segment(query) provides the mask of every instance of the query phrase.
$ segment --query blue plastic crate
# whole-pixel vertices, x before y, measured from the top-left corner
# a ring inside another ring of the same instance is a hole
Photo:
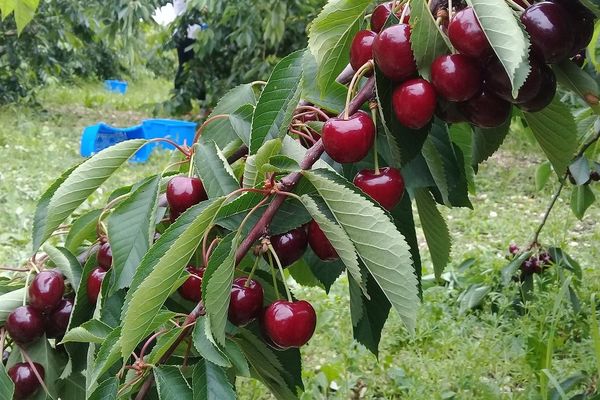
[[[106,90],[116,93],[125,94],[126,92],[128,87],[128,83],[126,81],[114,80],[105,80],[104,83]]]
[[[145,136],[147,139],[160,138],[166,138],[171,140],[180,145],[186,144],[191,146],[195,135],[197,124],[192,122],[166,119],[146,119],[142,124]],[[159,142],[158,145],[167,149],[172,149],[175,147],[167,143]]]
[[[145,138],[144,130],[141,124],[128,128],[119,128],[111,126],[101,122],[97,124],[86,127],[83,132],[81,140],[80,153],[82,157],[89,157],[101,151],[106,148],[123,141],[132,139]],[[152,143],[144,146],[134,154],[130,161],[135,162],[143,162],[147,161],[156,144]]]

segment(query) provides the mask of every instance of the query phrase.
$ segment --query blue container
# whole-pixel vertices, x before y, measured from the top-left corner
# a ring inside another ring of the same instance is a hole
[[[126,81],[112,80],[105,80],[104,83],[106,90],[111,91],[109,92],[124,94],[126,93],[128,87],[128,83]]]
[[[83,132],[81,140],[80,154],[84,157],[89,157],[97,153],[106,148],[123,141],[132,139],[145,138],[143,127],[139,125],[128,128],[121,128],[113,127],[104,123],[100,123],[86,127]],[[130,161],[135,162],[143,162],[147,161],[152,151],[156,144],[152,143],[144,146],[134,154]]]
[[[166,119],[146,119],[142,124],[146,139],[163,138],[169,139],[180,145],[192,145],[195,134],[197,124],[192,122]],[[174,146],[163,142],[159,142],[158,145],[167,149],[173,149]]]

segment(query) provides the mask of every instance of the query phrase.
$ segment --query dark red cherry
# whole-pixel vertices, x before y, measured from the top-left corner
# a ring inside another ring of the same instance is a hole
[[[98,267],[93,269],[88,277],[87,282],[87,296],[90,303],[96,304],[98,297],[100,293],[102,283],[107,272],[104,268]]]
[[[393,5],[394,2],[387,2],[379,5],[375,8],[371,16],[370,22],[371,26],[371,30],[377,33],[381,31],[385,23],[391,14]],[[409,20],[410,16],[410,8],[405,14],[405,16],[402,22],[406,24]],[[395,14],[400,19],[404,6],[404,4],[401,9]]]
[[[569,56],[575,56],[583,49],[588,46],[593,36],[595,15],[585,7],[578,1],[573,0],[552,0],[561,5],[566,10],[571,22],[574,34],[574,42]]]
[[[450,102],[442,98],[438,97],[438,102],[436,110],[436,115],[444,121],[448,123],[456,123],[467,122],[467,118],[463,115],[459,109],[458,104],[454,102]]]
[[[568,58],[572,50],[575,38],[574,33],[574,29],[566,10],[559,4],[548,1],[543,1],[533,5],[525,10],[521,16],[521,20],[526,30],[529,34],[533,50],[536,56],[543,58],[545,62],[551,64],[560,62]]]
[[[468,7],[455,14],[448,28],[448,35],[451,42],[455,49],[462,54],[476,59],[480,59],[485,57],[492,53],[492,49],[482,28],[472,8]]]
[[[512,255],[517,255],[520,251],[520,249],[518,245],[514,244],[510,244],[509,249],[509,253]]]
[[[35,276],[28,289],[28,301],[30,305],[39,311],[45,313],[49,313],[57,307],[61,300],[64,293],[65,286],[63,275],[54,270],[44,270]]]
[[[111,268],[112,264],[112,251],[109,242],[105,241],[103,243],[102,241],[97,254],[97,262],[99,266],[107,270]]]
[[[308,241],[306,231],[304,227],[300,227],[283,234],[271,236],[270,241],[283,267],[289,266],[302,257],[307,247]]]
[[[366,169],[358,172],[353,181],[353,183],[365,193],[379,203],[384,208],[391,211],[400,201],[404,193],[405,186],[403,178],[399,170],[391,167],[380,168],[378,175],[374,170]]]
[[[202,297],[201,285],[202,287],[202,280],[205,270],[203,267],[197,268],[191,265],[186,268],[190,275],[180,288],[178,290],[180,294],[184,299],[195,302],[199,302]]]
[[[362,111],[358,111],[347,119],[337,118],[331,118],[323,125],[322,132],[323,145],[326,153],[335,161],[342,163],[351,163],[360,161],[366,156],[373,145],[376,133],[374,122],[368,114]]]
[[[434,60],[431,66],[431,81],[437,93],[449,101],[460,102],[470,99],[480,91],[483,83],[483,77],[479,66],[474,60],[461,54],[441,55]]]
[[[73,300],[66,298],[60,301],[58,306],[51,314],[47,316],[46,321],[45,328],[47,338],[62,338],[66,331],[72,311],[73,305]]]
[[[420,129],[429,123],[435,111],[436,105],[436,92],[432,85],[424,79],[419,78],[404,82],[393,91],[392,100],[392,104],[395,115],[398,121],[403,125],[412,129]]]
[[[531,100],[525,103],[519,105],[519,108],[527,112],[536,112],[540,111],[549,105],[552,101],[556,93],[557,87],[556,77],[551,68],[546,65],[542,65],[542,81],[540,90],[536,96]]]
[[[37,363],[33,363],[35,370],[33,369],[29,363],[17,363],[8,370],[8,374],[15,386],[14,400],[19,400],[28,398],[40,389],[41,385],[35,373],[36,370],[38,374],[43,381],[45,377],[45,372],[43,366]]]
[[[305,301],[288,302],[290,301],[281,300],[273,303],[266,308],[262,319],[263,327],[265,333],[270,340],[277,346],[282,349],[301,347],[309,341],[313,334],[316,326],[316,314],[311,304]]]
[[[462,112],[472,124],[484,128],[490,128],[502,125],[509,117],[511,113],[511,104],[488,91],[484,89],[477,95],[468,101],[460,104],[459,107]]]
[[[166,192],[168,203],[171,209],[181,213],[188,209],[190,207],[208,198],[200,179],[194,177],[176,176],[169,181]]]
[[[375,32],[368,30],[360,30],[355,36],[352,42],[350,50],[350,63],[353,69],[356,71],[367,62],[373,58],[372,47],[374,40],[377,35]]]
[[[512,95],[512,89],[509,76],[503,66],[497,58],[487,65],[485,77],[486,87],[496,95],[505,100],[516,104],[525,103],[532,100],[540,91],[542,83],[542,65],[534,59],[530,59],[531,70],[524,84],[520,89],[516,100]]]
[[[9,334],[15,342],[24,345],[31,343],[40,338],[44,332],[44,322],[40,312],[31,306],[21,306],[12,311],[7,318],[5,326]]]
[[[417,71],[417,68],[410,42],[411,30],[409,25],[405,24],[393,25],[385,29],[378,34],[373,44],[373,57],[377,65],[385,76],[393,81],[400,82],[415,75]]]
[[[231,323],[237,326],[244,326],[259,316],[263,305],[263,289],[259,282],[245,277],[241,277],[234,280],[232,288],[228,313],[228,318]]]
[[[331,261],[339,259],[339,257],[335,249],[331,244],[324,233],[316,222],[317,221],[312,220],[308,227],[308,241],[311,248],[316,255],[322,260],[327,261]]]

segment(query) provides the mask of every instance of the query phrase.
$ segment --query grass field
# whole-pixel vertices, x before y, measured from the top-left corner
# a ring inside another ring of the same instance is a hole
[[[543,244],[561,247],[582,264],[584,278],[577,291],[582,306],[578,314],[567,299],[556,307],[560,285],[548,277],[544,283],[545,290],[527,305],[524,315],[518,316],[511,304],[517,288],[494,293],[496,307],[493,313],[489,299],[478,311],[460,313],[458,297],[470,282],[492,283],[498,280],[509,243],[527,244],[555,188],[550,183],[542,192],[536,192],[533,179],[537,165],[542,161],[539,149],[525,134],[512,134],[497,154],[481,166],[477,179],[477,195],[471,196],[475,209],[441,210],[447,217],[454,242],[450,270],[458,276],[458,284],[425,289],[416,336],[409,337],[394,314],[385,326],[379,360],[361,346],[353,342],[345,278],[336,282],[329,296],[320,290],[293,287],[298,297],[310,299],[316,307],[319,319],[316,335],[303,350],[306,388],[305,399],[360,399],[540,399],[539,377],[545,374],[539,369],[555,323],[556,331],[552,341],[554,352],[547,374],[559,381],[581,373],[584,377],[571,394],[594,390],[598,382],[597,362],[590,334],[591,295],[600,291],[600,224],[600,208],[594,204],[583,221],[578,221],[569,210],[570,187],[564,192],[541,237]],[[126,97],[105,93],[100,84],[83,83],[76,87],[48,88],[40,93],[41,108],[17,105],[0,108],[0,265],[17,265],[29,255],[31,225],[36,201],[46,188],[64,169],[78,162],[79,137],[84,126],[101,121],[117,125],[132,125],[149,116],[155,103],[168,97],[169,81],[146,81],[132,84]],[[149,164],[128,165],[90,200],[92,205],[102,200],[110,189],[164,168],[169,154],[154,154]],[[240,398],[256,399],[269,398],[263,385],[244,380],[239,382]],[[422,234],[420,238],[426,270],[432,272]],[[474,264],[465,271],[457,268],[466,258],[474,258]]]

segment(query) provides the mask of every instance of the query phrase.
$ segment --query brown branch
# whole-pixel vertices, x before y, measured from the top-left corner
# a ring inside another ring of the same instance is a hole
[[[227,163],[232,164],[236,161],[240,159],[248,154],[248,148],[246,145],[242,145],[237,151],[227,158]]]

